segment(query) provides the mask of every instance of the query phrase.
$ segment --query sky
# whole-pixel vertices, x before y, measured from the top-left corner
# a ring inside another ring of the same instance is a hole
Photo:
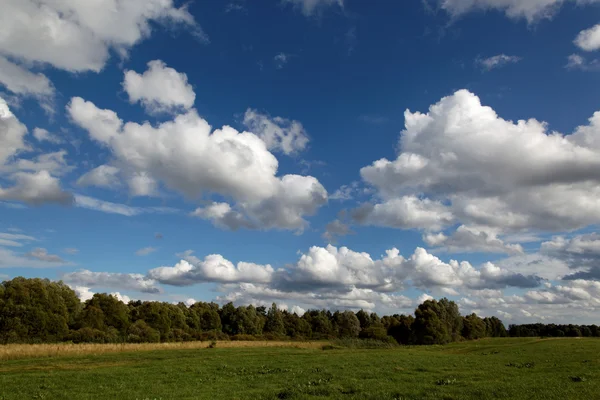
[[[366,310],[383,314],[410,313],[425,299],[446,297],[457,302],[463,314],[494,315],[506,322],[598,323],[600,319],[600,134],[600,0],[266,0],[180,1],[170,0],[3,0],[0,31],[0,280],[23,276],[63,280],[84,300],[99,292],[113,293],[123,299],[268,305],[274,302],[293,312],[316,308]]]

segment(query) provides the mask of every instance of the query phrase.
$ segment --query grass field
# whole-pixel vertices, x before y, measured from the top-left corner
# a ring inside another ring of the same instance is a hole
[[[247,347],[225,348],[222,342],[215,348],[190,348],[110,352],[74,353],[56,356],[48,352],[44,358],[32,358],[25,354],[22,359],[0,360],[0,399],[302,399],[306,398],[367,399],[600,399],[600,339],[487,339],[479,341],[427,347],[402,347],[394,349],[341,349],[323,350],[312,345],[305,348],[279,347]]]

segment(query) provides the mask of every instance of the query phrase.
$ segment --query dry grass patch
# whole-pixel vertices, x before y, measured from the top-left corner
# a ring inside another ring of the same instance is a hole
[[[146,343],[136,344],[132,343],[114,344],[71,344],[67,343],[55,344],[18,344],[0,345],[0,360],[8,360],[32,358],[47,357],[58,357],[127,352],[188,349],[197,349],[208,348],[211,343],[207,341],[201,342],[158,343]],[[219,348],[277,347],[302,348],[309,349],[320,348],[324,342],[267,341],[218,341],[215,346]]]

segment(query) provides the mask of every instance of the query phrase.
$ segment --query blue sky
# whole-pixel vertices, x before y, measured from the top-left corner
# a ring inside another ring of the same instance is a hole
[[[600,104],[600,3],[551,0],[442,0],[420,1],[295,0],[190,2],[105,0],[89,6],[72,0],[41,2],[10,0],[0,23],[0,143],[5,150],[0,155],[0,277],[24,276],[66,280],[84,299],[101,290],[134,299],[189,300],[268,304],[274,300],[288,307],[365,308],[387,313],[410,312],[423,298],[447,296],[459,302],[462,310],[498,316],[508,321],[597,321],[600,304],[600,237],[594,232],[600,220],[599,184],[600,128]]]

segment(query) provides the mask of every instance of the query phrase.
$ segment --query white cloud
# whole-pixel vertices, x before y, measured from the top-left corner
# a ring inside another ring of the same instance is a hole
[[[39,154],[39,155],[29,159],[21,158],[15,160],[11,163],[4,166],[0,166],[0,173],[6,173],[8,174],[18,172],[47,172],[52,175],[59,176],[63,175],[74,169],[74,166],[69,166],[65,158],[67,154],[67,150],[60,150],[55,152]]]
[[[46,141],[50,143],[57,144],[59,144],[63,142],[61,138],[56,135],[51,133],[47,130],[42,128],[36,127],[33,131],[33,136],[40,142]]]
[[[517,56],[510,56],[503,54],[498,55],[483,59],[479,58],[476,59],[476,63],[480,65],[483,69],[488,71],[508,65],[517,63],[523,59]]]
[[[80,300],[80,301],[84,302],[91,299],[95,293],[91,291],[89,287],[79,286],[71,286],[71,289],[74,290],[77,296]]]
[[[6,0],[3,4],[3,11],[0,17],[0,25],[3,33],[0,37],[0,53],[25,62],[49,64],[57,68],[75,72],[91,71],[100,72],[110,56],[110,50],[114,50],[123,55],[131,47],[150,35],[152,22],[158,22],[164,25],[184,25],[201,34],[200,28],[185,8],[175,8],[172,0],[100,0],[96,1],[62,0]]]
[[[46,108],[49,109],[52,107],[52,102],[55,90],[52,84],[46,76],[40,73],[33,73],[26,69],[8,60],[0,55],[0,84],[5,86],[11,92],[18,95],[30,96],[38,99],[46,104]]]
[[[134,253],[138,256],[144,256],[148,255],[157,251],[157,249],[153,247],[146,247],[138,250]]]
[[[568,239],[562,236],[557,236],[548,241],[542,243],[540,249],[540,253],[564,262],[570,268],[575,271],[562,279],[600,279],[600,235],[595,232],[590,234],[578,235]]]
[[[574,42],[581,50],[586,51],[594,51],[600,49],[600,23],[590,28],[582,31],[578,35]]]
[[[344,0],[281,0],[285,3],[290,3],[299,8],[305,16],[311,16],[320,12],[327,7],[336,5],[343,9],[344,5]]]
[[[468,227],[462,224],[459,228],[449,236],[444,235],[443,233],[433,234],[432,233],[424,235],[423,239],[429,246],[433,246],[447,252],[481,252],[496,253],[521,254],[524,252],[521,244],[514,244],[506,243],[501,239],[497,237],[497,233],[492,230],[488,230],[475,227]]]
[[[436,230],[451,222],[459,222],[465,225],[484,227],[498,233],[538,230],[561,231],[581,228],[600,221],[600,112],[594,114],[587,125],[576,128],[574,134],[566,135],[548,131],[547,124],[532,119],[515,122],[502,119],[489,107],[481,105],[479,98],[466,90],[461,90],[431,106],[428,113],[405,111],[405,129],[402,133],[399,146],[402,150],[396,160],[381,159],[361,170],[361,177],[376,189],[379,204],[355,210],[354,217],[360,222],[386,226],[411,227]]]
[[[58,179],[50,175],[46,169],[35,173],[18,172],[11,177],[16,181],[16,185],[5,189],[0,187],[0,199],[14,201],[20,201],[32,205],[40,205],[46,203],[56,203],[64,205],[71,205],[74,199],[72,194],[65,191],[61,188]]]
[[[517,19],[524,18],[530,23],[538,21],[542,19],[551,19],[565,2],[571,2],[580,5],[590,4],[599,2],[596,0],[434,0],[445,10],[453,16],[458,16],[473,11],[492,9],[505,12],[508,17]]]
[[[247,220],[243,214],[232,209],[228,203],[220,202],[214,202],[204,207],[199,207],[189,215],[210,221],[216,226],[224,229],[237,230],[243,227],[246,228],[253,228],[253,225]]]
[[[62,276],[62,280],[66,283],[73,286],[80,286],[92,288],[106,288],[138,291],[145,293],[162,293],[156,281],[140,274],[113,273],[109,272],[94,272],[84,269],[78,271],[67,273]]]
[[[236,265],[218,254],[215,254],[206,256],[203,261],[194,256],[188,255],[185,260],[182,260],[173,267],[161,267],[150,270],[148,276],[153,279],[164,284],[179,286],[186,286],[206,282],[215,282],[230,283],[243,282],[262,283],[269,282],[274,272],[273,268],[269,265],[260,265],[252,263],[240,262]]]
[[[23,242],[36,241],[36,238],[28,235],[14,233],[10,233],[0,232],[0,246],[19,247],[23,246]]]
[[[570,69],[576,69],[584,71],[595,71],[600,70],[600,59],[593,59],[589,60],[589,59],[578,54],[572,54],[568,57],[568,61],[565,68]]]
[[[270,288],[266,286],[248,283],[241,283],[234,290],[216,299],[222,302],[233,302],[237,304],[261,304],[268,305],[274,302],[280,303],[287,301],[292,301],[301,305],[303,309],[325,308],[331,309],[377,310],[388,313],[398,313],[413,307],[413,301],[406,296],[382,293],[369,289],[358,289],[353,287],[344,292],[321,291],[315,292],[307,292],[283,291]]]
[[[309,140],[308,136],[304,128],[300,122],[279,117],[271,118],[252,109],[248,109],[245,113],[243,123],[250,131],[262,139],[269,150],[280,151],[288,155],[304,150]]]
[[[275,228],[301,230],[307,226],[306,216],[313,215],[319,207],[327,201],[327,192],[315,177],[288,175],[277,177],[278,161],[267,149],[265,143],[257,135],[247,132],[240,133],[229,126],[211,132],[211,128],[205,120],[199,117],[195,110],[176,116],[174,120],[162,123],[155,127],[146,122],[142,125],[131,122],[124,124],[115,113],[109,110],[100,110],[95,105],[80,98],[73,98],[67,108],[71,118],[80,126],[88,130],[92,138],[110,149],[122,169],[129,174],[141,174],[191,199],[197,199],[203,195],[218,194],[237,201],[234,208],[248,220],[248,226],[263,229]],[[203,217],[202,212],[198,212],[198,216]]]
[[[80,251],[76,248],[65,248],[63,251],[64,253],[72,255],[76,254]]]
[[[23,139],[27,133],[27,129],[14,115],[10,110],[6,101],[0,96],[0,143],[3,143],[0,147],[0,165],[4,164],[17,154],[28,149]]]
[[[147,213],[168,214],[174,214],[180,211],[176,209],[167,207],[134,207],[122,204],[105,201],[91,197],[80,195],[75,195],[75,201],[74,205],[78,207],[102,212],[127,216],[134,216]]]
[[[405,196],[398,198],[392,198],[381,203],[377,204],[364,204],[359,208],[352,211],[352,215],[355,220],[361,224],[382,226],[406,229],[415,228],[421,228],[431,230],[439,230],[452,223],[454,219],[454,217],[450,209],[441,202],[428,199],[421,199],[414,196]]]
[[[148,63],[148,68],[143,74],[139,74],[134,71],[125,71],[123,86],[129,97],[129,101],[132,103],[140,102],[149,114],[166,113],[176,113],[183,110],[188,110],[193,107],[196,95],[185,73],[179,73],[174,69],[168,67],[162,60],[153,60]]]
[[[292,56],[288,54],[282,52],[275,55],[273,59],[275,64],[276,69],[282,69],[290,60]]]
[[[121,294],[120,292],[113,292],[109,294],[114,297],[118,300],[126,304],[128,304],[131,300],[131,298],[129,296]]]
[[[158,187],[158,182],[147,173],[143,172],[141,173],[134,173],[129,177],[128,181],[129,191],[132,196],[153,196],[157,195]]]
[[[120,181],[118,177],[120,170],[116,167],[108,165],[102,165],[89,171],[83,175],[77,180],[77,184],[81,186],[95,186],[105,188],[115,188],[120,185]]]

